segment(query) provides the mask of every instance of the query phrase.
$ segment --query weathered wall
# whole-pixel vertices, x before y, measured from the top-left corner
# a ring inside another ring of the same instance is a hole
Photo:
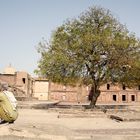
[[[55,100],[63,101],[76,102],[83,102],[87,101],[88,92],[88,88],[83,86],[76,86],[74,87],[70,86],[66,86],[59,84],[54,83],[50,83],[49,90],[50,95],[50,99]]]
[[[14,87],[14,90],[20,91],[21,93],[25,93],[25,96],[29,97],[32,96],[33,92],[33,80],[27,72],[15,72],[15,74],[0,74],[0,82],[4,82],[8,84],[9,84],[9,85]]]
[[[34,85],[34,97],[38,98],[40,100],[48,100],[49,98],[49,84],[48,80],[35,80]]]
[[[11,85],[15,85],[16,81],[16,77],[15,79],[16,75],[14,74],[15,75],[9,74],[0,74],[0,81],[3,82],[9,83]]]
[[[33,92],[33,80],[30,75],[26,72],[17,72],[16,77],[16,87],[17,87],[22,90],[26,93],[26,96],[32,96]]]
[[[125,88],[125,90],[120,86],[109,85],[109,88],[106,83],[105,85],[101,86],[100,91],[101,89],[101,93],[97,101],[97,103],[115,103],[127,103],[140,102],[140,90],[136,89],[133,89]],[[77,87],[79,86],[74,87],[66,86],[58,84],[52,83],[51,84],[49,90],[50,95],[50,99],[53,100],[65,101],[76,102],[83,102],[83,103],[88,101],[88,95],[90,88],[85,86]]]
[[[65,86],[61,84],[51,83],[46,79],[34,79],[26,72],[17,72],[14,74],[0,74],[0,81],[5,82],[19,89],[25,93],[25,96],[30,97],[36,97],[40,100],[54,100],[70,102],[81,102],[83,103],[88,102],[88,96],[90,89],[89,87],[85,86],[74,86],[76,87],[69,86]],[[115,86],[110,84],[106,84],[102,86],[101,85],[100,91],[101,89],[101,93],[98,99],[97,103],[107,103],[105,104],[114,103],[114,104],[117,103],[123,104],[124,103],[129,103],[140,102],[140,87],[135,89],[130,89],[126,87],[124,88],[121,86]]]

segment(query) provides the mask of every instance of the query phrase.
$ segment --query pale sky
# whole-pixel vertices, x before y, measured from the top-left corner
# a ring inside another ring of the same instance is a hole
[[[112,13],[121,23],[126,25],[129,30],[130,31],[135,33],[137,37],[140,37],[140,0],[0,0],[0,72],[3,72],[3,69],[10,64],[18,71],[27,71],[29,74],[34,75],[33,72],[37,67],[37,62],[40,56],[37,52],[36,47],[39,42],[44,38],[45,40],[49,41],[51,34],[53,30],[60,25],[67,19],[75,18],[79,16],[81,12],[83,12],[92,6],[100,6],[109,9]]]

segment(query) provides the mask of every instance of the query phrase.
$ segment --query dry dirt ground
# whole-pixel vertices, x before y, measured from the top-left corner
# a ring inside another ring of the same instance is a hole
[[[104,114],[103,112],[99,111],[88,111],[68,109],[66,110],[61,109],[59,110],[51,109],[47,110],[35,109],[19,109],[19,116],[17,120],[16,120],[14,124],[0,124],[0,140],[140,140],[140,121],[138,120],[140,116],[139,112],[136,113],[132,112],[114,112],[114,115],[118,115],[124,118],[132,117],[130,121],[121,121],[119,122],[115,120],[113,120],[108,117],[109,113]],[[132,119],[135,115],[136,120],[132,120]]]

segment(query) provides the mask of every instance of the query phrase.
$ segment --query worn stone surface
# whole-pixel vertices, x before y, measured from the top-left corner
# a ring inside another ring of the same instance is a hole
[[[49,109],[45,110],[47,109],[42,110],[38,109],[19,109],[19,116],[17,120],[16,120],[14,124],[4,124],[0,125],[0,139],[5,140],[9,140],[7,139],[14,140],[30,140],[28,139],[35,140],[95,140],[93,139],[100,140],[139,140],[140,138],[140,121],[127,121],[117,122],[108,118],[108,115],[113,114],[113,111],[109,112],[105,114],[99,110],[94,111],[78,109]],[[118,111],[116,114],[114,111],[114,115],[115,114],[122,117],[122,116],[127,117],[130,115],[132,119],[139,118],[140,114],[139,112],[133,112],[132,114],[132,111],[124,112]],[[58,117],[58,115],[65,115],[69,117]],[[99,115],[104,115],[104,117],[99,117]],[[93,115],[94,113],[94,117],[89,117]],[[79,115],[76,118],[75,115]]]

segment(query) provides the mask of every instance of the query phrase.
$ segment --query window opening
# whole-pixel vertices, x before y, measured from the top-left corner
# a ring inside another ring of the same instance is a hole
[[[131,95],[131,101],[135,101],[135,95]]]
[[[111,89],[110,88],[110,84],[107,84],[107,90]]]
[[[126,86],[124,84],[122,88],[123,88],[124,91],[126,88]]]
[[[25,84],[26,79],[24,78],[22,78],[23,83]]]
[[[138,87],[138,90],[140,90],[140,84]]]
[[[115,95],[113,95],[113,101],[117,101],[117,96]]]
[[[126,101],[126,95],[122,95],[122,101]]]

